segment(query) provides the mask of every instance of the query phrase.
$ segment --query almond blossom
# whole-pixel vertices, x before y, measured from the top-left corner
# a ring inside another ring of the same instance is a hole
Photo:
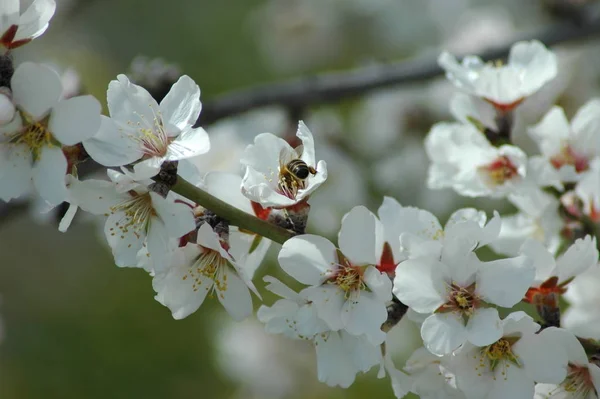
[[[258,134],[255,138],[254,143],[247,147],[240,161],[246,168],[242,184],[242,191],[247,198],[265,207],[283,208],[292,206],[306,200],[327,178],[327,167],[324,161],[316,161],[315,155],[314,140],[312,134],[306,125],[300,120],[296,135],[302,142],[301,147],[293,148],[283,139],[269,133]],[[294,170],[290,170],[290,162],[302,161],[306,167],[306,175],[297,175]]]
[[[481,346],[490,344],[500,337],[501,331],[498,310],[488,306],[493,305],[510,308],[521,300],[534,278],[534,270],[529,259],[523,256],[486,262],[480,261],[473,251],[474,247],[471,240],[458,236],[446,239],[440,257],[424,254],[400,263],[396,270],[393,292],[398,299],[418,313],[431,314],[424,321],[421,327],[421,335],[428,350],[437,355],[445,355],[457,349],[466,342]]]
[[[93,214],[107,216],[104,232],[118,267],[136,267],[142,263],[143,258],[149,258],[152,269],[164,267],[168,262],[172,248],[171,241],[180,238],[195,228],[194,220],[191,208],[185,204],[176,202],[174,195],[168,195],[166,199],[154,192],[149,191],[147,187],[135,181],[128,176],[109,169],[110,182],[98,180],[72,181],[69,188],[71,201],[82,209]]]
[[[170,309],[174,318],[179,319],[185,318],[197,310],[208,296],[215,295],[234,320],[243,320],[252,313],[252,302],[250,290],[258,294],[246,271],[243,257],[234,258],[231,253],[235,253],[238,245],[234,239],[224,242],[208,223],[204,223],[198,229],[196,242],[190,242],[184,247],[177,250],[166,270],[156,273],[153,279],[153,287],[157,294],[155,299],[162,304]]]
[[[12,96],[16,111],[12,120],[0,127],[0,199],[7,201],[27,193],[32,186],[46,202],[52,205],[60,204],[67,196],[65,177],[68,171],[68,161],[63,151],[63,146],[72,146],[94,135],[100,126],[100,103],[93,97],[88,95],[62,100],[62,85],[59,76],[51,69],[43,65],[26,62],[17,67],[11,80]]]
[[[108,106],[111,118],[103,116],[99,131],[94,137],[84,141],[83,145],[90,156],[97,162],[105,166],[120,166],[137,162],[133,167],[133,176],[139,180],[148,179],[157,174],[163,162],[182,160],[206,153],[210,147],[208,135],[201,127],[193,128],[201,110],[200,90],[193,80],[186,75],[182,76],[174,85],[159,105],[145,89],[130,82],[126,75],[118,75],[117,79],[110,82],[107,94]]]
[[[433,189],[438,189],[450,187],[462,195],[474,197],[483,196],[502,197],[516,191],[524,185],[527,169],[527,155],[516,146],[504,145],[497,148],[491,145],[484,135],[477,128],[470,124],[440,122],[434,125],[425,140],[425,147],[429,157],[432,162],[429,169],[428,186]]]
[[[533,40],[528,42],[519,42],[513,45],[510,51],[507,64],[497,63],[486,63],[480,58],[476,56],[466,56],[459,65],[455,57],[444,51],[438,58],[439,65],[444,69],[449,80],[456,86],[466,92],[482,98],[504,112],[512,110],[557,75],[557,62],[555,54],[548,50],[541,42]]]
[[[451,357],[449,355],[441,357],[431,354],[425,347],[421,347],[414,351],[406,363],[404,370],[410,375],[412,382],[410,391],[416,394],[422,399],[464,399],[464,395],[456,386],[455,376],[448,368]]]
[[[597,134],[600,124],[600,99],[592,99],[580,108],[570,123],[561,107],[555,106],[547,113],[539,123],[529,128],[528,133],[536,141],[543,156],[557,171],[562,181],[571,182],[579,180],[581,174],[589,169],[591,160],[600,155],[600,140]]]
[[[546,334],[555,335],[557,341],[561,342],[562,346],[566,352],[568,364],[566,377],[560,384],[548,384],[538,383],[535,387],[535,395],[534,399],[596,399],[600,390],[600,360],[592,356],[589,358],[579,340],[569,331],[562,329],[553,329]]]
[[[535,382],[557,384],[563,381],[567,375],[567,355],[564,348],[565,340],[557,334],[553,334],[554,327],[548,328],[539,333],[540,325],[534,322],[532,318],[523,312],[514,312],[501,321],[501,333],[498,339],[487,345],[475,346],[467,343],[453,358],[451,368],[455,372],[457,386],[465,395],[467,399],[529,399],[533,397]]]
[[[350,333],[357,336],[365,334],[375,344],[381,344],[385,338],[385,333],[379,328],[387,318],[386,302],[391,300],[391,282],[387,275],[377,270],[376,247],[376,217],[364,207],[354,207],[343,219],[338,238],[339,250],[327,239],[319,236],[308,234],[293,237],[284,243],[278,257],[281,267],[290,275],[303,284],[310,285],[304,291],[307,299],[315,304],[320,318],[326,321],[331,330],[336,331],[344,329]]]
[[[20,12],[20,0],[3,0],[0,4],[0,45],[9,50],[22,46],[45,32],[49,25],[49,21],[55,13],[56,4],[54,0],[34,0],[22,14]]]

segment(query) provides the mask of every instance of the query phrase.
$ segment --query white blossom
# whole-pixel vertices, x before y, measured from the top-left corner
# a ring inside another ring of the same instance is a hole
[[[501,333],[500,320],[498,311],[488,305],[494,305],[510,308],[521,300],[534,278],[534,270],[529,259],[523,256],[481,263],[473,251],[475,247],[471,238],[456,236],[450,239],[446,238],[440,256],[436,256],[435,251],[429,251],[429,243],[420,244],[424,247],[420,252],[424,254],[401,262],[396,269],[393,292],[398,299],[418,313],[430,314],[421,325],[421,335],[428,350],[437,355],[445,355],[457,349],[466,342],[481,346],[490,344],[499,338]],[[455,228],[462,229],[461,223],[457,223]]]
[[[500,64],[486,63],[477,56],[466,56],[459,65],[455,57],[446,52],[442,53],[438,59],[439,65],[445,69],[448,78],[454,85],[468,93],[481,97],[492,104],[501,111],[509,111],[521,103],[524,99],[537,91],[544,85],[555,77],[557,73],[557,63],[556,56],[539,41],[532,41],[528,42],[519,42],[513,45],[510,51],[507,65]]]
[[[304,123],[300,121],[296,135],[302,142],[302,146],[298,148],[293,148],[283,139],[269,133],[260,134],[255,137],[254,144],[247,147],[241,160],[246,169],[242,184],[242,192],[251,200],[260,204],[264,207],[272,207],[279,208],[292,206],[308,198],[327,178],[327,167],[324,161],[316,162],[313,136]],[[288,168],[289,163],[296,160],[301,160],[306,168],[306,176],[298,176]]]
[[[93,214],[107,216],[104,231],[117,265],[123,267],[139,267],[148,257],[152,269],[162,269],[168,265],[173,248],[172,240],[178,239],[194,229],[195,225],[191,207],[186,204],[174,202],[176,198],[170,193],[165,199],[125,175],[109,169],[110,182],[98,180],[72,181],[69,188],[71,202],[82,209]]]
[[[529,128],[529,135],[536,141],[543,156],[557,171],[562,181],[571,182],[579,180],[581,174],[589,169],[590,163],[594,158],[600,155],[600,141],[597,132],[600,127],[600,99],[592,99],[580,108],[570,123],[561,107],[555,106],[545,115],[539,123]]]
[[[54,0],[34,0],[22,14],[20,12],[20,0],[3,0],[0,4],[0,45],[9,50],[22,46],[45,32],[49,25],[49,21],[55,13],[56,4]]]
[[[133,168],[133,175],[138,180],[148,179],[157,174],[164,161],[178,161],[208,152],[210,145],[208,135],[201,127],[193,128],[201,109],[199,88],[192,79],[185,75],[176,82],[159,105],[144,88],[130,82],[126,75],[118,75],[117,79],[110,82],[107,94],[108,106],[111,118],[103,116],[99,131],[94,137],[83,142],[86,151],[97,162],[106,166],[122,166],[138,161]]]
[[[553,329],[547,333],[556,336],[556,341],[561,343],[563,348],[566,352],[568,364],[567,369],[567,377],[559,384],[548,384],[538,383],[535,387],[535,399],[597,399],[600,391],[600,369],[597,359],[589,360],[587,355],[582,345],[576,337],[569,331],[562,329]]]
[[[377,244],[375,231],[377,227],[376,217],[364,207],[355,207],[342,219],[342,225],[338,238],[339,250],[328,240],[319,236],[307,234],[294,237],[284,243],[278,257],[281,268],[301,283],[311,286],[304,291],[308,299],[314,303],[321,318],[335,331],[343,329],[357,336],[366,334],[374,344],[381,344],[385,338],[385,334],[380,328],[387,318],[386,302],[391,300],[391,282],[386,274],[382,274],[375,266],[377,264],[376,253]]]
[[[424,347],[420,347],[414,352],[406,362],[404,369],[410,375],[412,383],[410,391],[416,394],[422,399],[464,399],[464,394],[457,388],[454,374],[448,368],[449,356],[440,357],[432,354]]]
[[[72,146],[90,137],[96,133],[100,124],[100,103],[90,95],[61,100],[62,88],[59,76],[51,69],[43,65],[27,62],[22,64],[16,69],[11,81],[13,101],[17,110],[11,122],[0,126],[0,199],[7,201],[27,193],[32,185],[44,200],[53,206],[61,203],[67,196],[65,176],[69,171],[68,161],[63,151],[63,146]]]
[[[534,383],[560,383],[567,376],[567,356],[564,346],[564,340],[557,334],[552,333],[555,328],[548,328],[538,334],[540,326],[529,316],[522,312],[514,312],[501,321],[501,336],[493,343],[480,347],[467,344],[452,358],[451,370],[455,371],[457,387],[464,392],[467,399],[529,399],[534,396]]]
[[[425,147],[431,162],[428,179],[428,186],[433,189],[438,189],[450,187],[462,195],[474,197],[483,196],[502,197],[521,189],[526,182],[527,162],[527,156],[517,147],[509,145],[503,145],[499,147],[492,146],[483,134],[477,128],[470,124],[441,122],[434,125],[425,140]]]
[[[181,319],[186,317],[197,310],[208,296],[215,296],[234,320],[243,320],[252,313],[251,289],[258,297],[258,292],[251,281],[251,277],[244,268],[245,257],[234,259],[230,252],[236,252],[237,243],[235,239],[230,238],[228,242],[224,243],[208,223],[204,223],[197,232],[197,241],[177,250],[167,270],[157,272],[153,279],[153,287],[157,294],[155,299],[170,309],[175,319]]]

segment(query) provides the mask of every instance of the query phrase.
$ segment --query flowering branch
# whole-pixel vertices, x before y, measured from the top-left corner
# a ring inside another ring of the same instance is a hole
[[[172,191],[177,193],[212,211],[216,214],[228,220],[231,224],[243,229],[251,231],[275,242],[282,244],[295,235],[290,231],[253,216],[217,198],[205,191],[195,186],[179,176],[176,183],[172,188]]]
[[[205,125],[227,117],[261,107],[273,105],[296,109],[319,103],[332,103],[348,98],[362,95],[370,91],[395,85],[424,81],[443,74],[444,70],[437,64],[437,55],[429,55],[386,65],[373,65],[346,72],[328,73],[294,79],[284,82],[253,87],[225,94],[205,104],[196,125]],[[480,52],[479,56],[486,61],[506,57],[514,41],[538,39],[548,47],[565,42],[575,41],[600,34],[600,17],[596,17],[578,24],[568,21],[559,22],[509,40],[506,44]]]

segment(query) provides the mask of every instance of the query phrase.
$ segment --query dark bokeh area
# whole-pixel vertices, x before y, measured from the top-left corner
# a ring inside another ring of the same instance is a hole
[[[16,210],[0,223],[0,317],[4,329],[0,347],[0,399],[75,398],[303,398],[393,398],[389,381],[376,379],[376,371],[360,376],[350,389],[330,388],[316,380],[314,351],[308,344],[265,335],[256,319],[234,324],[215,300],[208,299],[197,313],[175,322],[168,310],[155,301],[150,277],[142,270],[116,268],[102,236],[101,221],[80,215],[67,233],[58,233],[56,214],[39,215],[40,206],[34,204],[24,212]],[[17,61],[50,62],[62,70],[71,67],[79,74],[83,87],[104,103],[108,82],[127,70],[135,56],[160,57],[176,65],[200,85],[204,103],[227,91],[319,72],[334,71],[440,52],[443,47],[462,54],[508,43],[512,37],[555,22],[562,17],[551,14],[545,1],[500,0],[229,0],[225,2],[206,0],[58,0],[57,13],[45,34],[15,54]],[[354,205],[365,204],[375,211],[384,195],[396,196],[403,204],[426,208],[443,218],[462,205],[475,205],[489,211],[506,207],[504,201],[466,201],[449,192],[431,192],[424,187],[428,164],[421,142],[432,123],[448,117],[447,105],[452,90],[442,79],[383,90],[340,103],[307,108],[303,116],[317,138],[317,155],[328,161],[331,178],[315,198],[308,230],[335,237],[341,216]],[[205,126],[213,141],[213,152],[206,159],[206,169],[238,170],[234,162],[253,135],[265,131],[283,135],[292,125],[286,109],[268,109]],[[590,41],[562,49],[569,74],[550,95],[571,111],[596,92],[599,78],[584,66],[594,64],[595,43]],[[408,320],[395,328],[393,349],[400,365],[419,344],[418,331]],[[275,274],[287,281],[270,257],[257,275]],[[275,300],[259,284],[266,304]]]

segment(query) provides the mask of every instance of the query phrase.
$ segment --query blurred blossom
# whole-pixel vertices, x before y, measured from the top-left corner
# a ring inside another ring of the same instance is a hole
[[[584,273],[576,277],[569,285],[569,289],[564,295],[570,305],[561,318],[562,326],[568,329],[578,336],[585,338],[600,339],[600,309],[597,304],[600,300],[600,290],[597,289],[600,284],[600,267],[597,265]]]
[[[484,49],[503,45],[509,41],[514,34],[515,29],[510,16],[504,8],[496,7],[483,7],[466,10],[456,21],[448,38],[442,46],[449,51],[459,53],[468,53],[479,52]]]
[[[314,368],[314,352],[310,343],[302,340],[291,340],[283,336],[267,334],[264,329],[264,325],[251,318],[241,323],[233,322],[227,318],[223,318],[219,328],[216,345],[217,361],[224,373],[239,387],[236,397],[248,399],[306,397],[311,389],[311,384],[306,381],[317,381]]]
[[[257,36],[258,45],[265,59],[274,70],[282,72],[300,71],[328,64],[336,59],[341,52],[343,33],[340,28],[340,16],[334,0],[267,0],[252,16],[251,22],[252,28]]]

